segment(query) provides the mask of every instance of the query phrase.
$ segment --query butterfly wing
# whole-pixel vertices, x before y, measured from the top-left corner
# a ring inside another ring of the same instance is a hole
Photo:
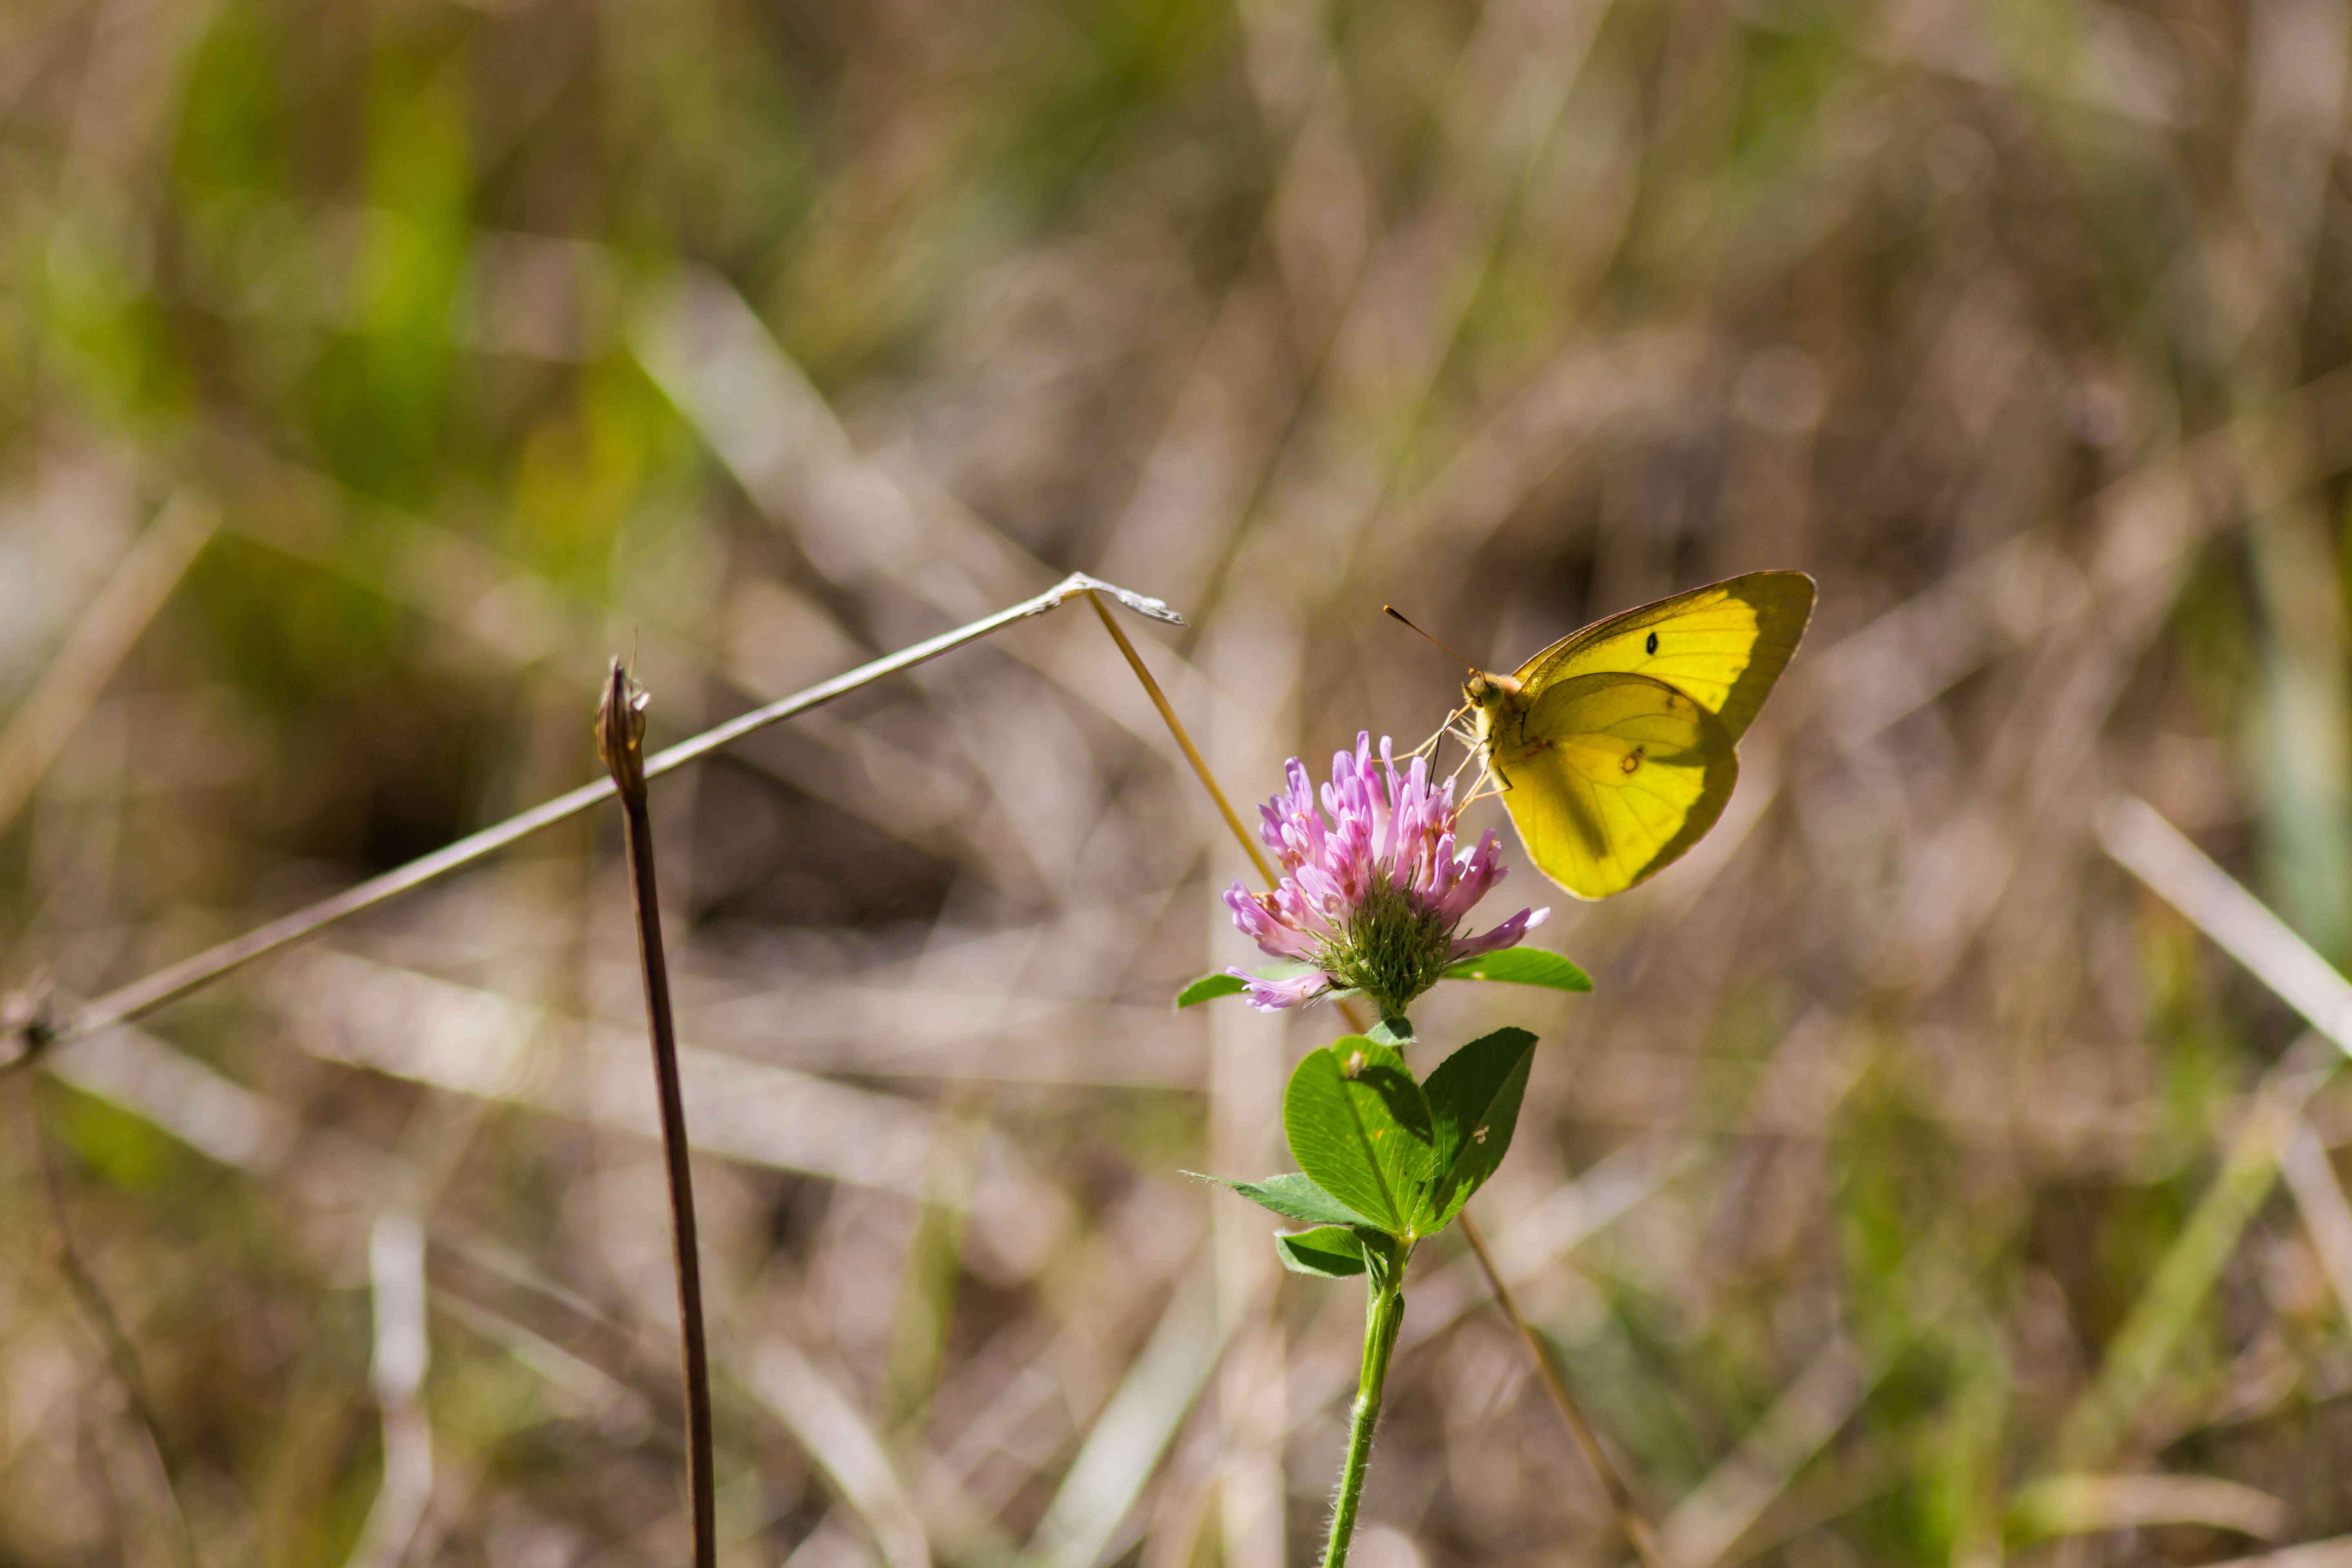
[[[1745,731],[1793,654],[1805,630],[1816,597],[1813,581],[1801,572],[1772,571],[1733,577],[1612,616],[1570,635],[1538,653],[1516,673],[1531,698],[1557,680],[1601,672],[1639,673],[1664,681],[1715,713],[1735,743]]]
[[[1738,769],[1733,737],[1722,721],[1688,694],[1647,675],[1604,671],[1569,676],[1550,683],[1497,737],[1492,758],[1507,786],[1502,798],[1531,857],[1548,876],[1581,899],[1601,899],[1633,886],[1675,860],[1712,826],[1731,795]]]

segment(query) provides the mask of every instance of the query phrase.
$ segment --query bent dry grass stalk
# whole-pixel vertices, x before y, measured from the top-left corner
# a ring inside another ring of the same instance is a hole
[[[1518,1337],[1547,1393],[1600,1482],[1622,1533],[1645,1568],[1664,1568],[1654,1532],[1624,1478],[1604,1449],[1533,1325],[1522,1315],[1474,1216],[1465,1208],[1456,1218],[1498,1306]],[[1095,592],[1087,597],[1182,752],[1199,781],[1262,880],[1270,888],[1278,882],[1276,872],[1244,824],[1134,645]],[[1366,1423],[1362,1436],[1366,1455],[1380,1401],[1379,1388],[1372,1385],[1370,1405],[1366,1407],[1360,1381],[1356,1415]],[[1353,1033],[1368,1027],[1355,1002],[1343,997],[1335,1004]],[[1351,1425],[1349,1467],[1359,1488],[1361,1482],[1361,1465]],[[1401,1290],[1388,1333],[1391,1343],[1402,1319]],[[1368,1379],[1373,1371],[1369,1337],[1364,1373]],[[1333,1540],[1345,1544],[1335,1512]],[[1378,1368],[1384,1378],[1388,1353],[1383,1350]],[[1352,1528],[1354,1503],[1347,1500],[1349,1528]],[[1368,1317],[1368,1335],[1379,1320]]]
[[[688,1430],[688,1474],[696,1568],[715,1568],[717,1557],[712,1412],[689,1150],[661,923],[643,750],[646,696],[614,658],[597,713],[595,733],[598,752],[608,767],[624,809],[625,841],[652,1047],[673,1230],[674,1258],[681,1318],[682,1369]]]
[[[698,1568],[715,1563],[715,1509],[709,1374],[682,1098],[659,926],[646,787],[650,780],[715,752],[738,739],[995,633],[1016,622],[1050,613],[1082,593],[1100,612],[1105,593],[1136,613],[1181,626],[1182,620],[1164,602],[1076,573],[1042,594],[745,713],[647,758],[642,752],[643,716],[616,663],[598,711],[599,740],[609,774],[403,866],[101,995],[59,1019],[45,983],[0,997],[0,1036],[16,1048],[0,1065],[0,1077],[40,1062],[54,1048],[152,1014],[329,926],[405,895],[615,796],[623,801],[671,1193],[683,1326],[682,1357],[689,1426],[689,1477]],[[197,1547],[179,1502],[173,1466],[131,1342],[72,1247],[58,1183],[44,1141],[41,1145],[60,1265],[155,1451],[173,1513],[178,1556],[194,1568]],[[54,758],[54,747],[43,749],[36,773]],[[210,535],[208,526],[189,531],[196,542]]]
[[[150,1014],[331,924],[408,893],[615,795],[623,800],[672,1193],[674,1238],[677,1245],[698,1563],[714,1562],[707,1344],[703,1338],[687,1145],[657,913],[645,784],[761,728],[797,714],[1085,595],[1115,640],[1236,839],[1267,882],[1276,879],[1164,695],[1100,597],[1108,593],[1136,613],[1181,625],[1164,604],[1078,574],[1046,593],[753,710],[647,758],[642,752],[643,719],[633,690],[617,667],[599,710],[601,736],[611,778],[587,784],[404,866],[100,996],[74,1011],[59,1027],[14,1027],[18,1054],[0,1066],[2,1073],[37,1060],[47,1048]],[[1644,1562],[1654,1563],[1646,1526],[1524,1319],[1517,1313],[1481,1237],[1473,1232],[1473,1253],[1601,1481],[1624,1531]],[[1393,1276],[1375,1299],[1351,1450],[1343,1520],[1351,1526],[1388,1359],[1402,1316],[1401,1280]],[[1352,1028],[1361,1028],[1360,1016],[1343,999],[1339,1006]],[[1346,1529],[1334,1536],[1344,1557]]]
[[[151,1014],[332,924],[405,895],[614,797],[617,788],[609,778],[590,783],[404,865],[81,1004],[52,1031],[37,1038],[26,1029],[11,1030],[17,1052],[0,1063],[0,1074],[24,1067],[46,1050]],[[1183,619],[1160,601],[1081,574],[1074,574],[1044,593],[740,715],[645,759],[643,775],[649,781],[699,760],[764,727],[804,712],[1024,620],[1050,613],[1078,595],[1108,594],[1135,613],[1180,626]]]

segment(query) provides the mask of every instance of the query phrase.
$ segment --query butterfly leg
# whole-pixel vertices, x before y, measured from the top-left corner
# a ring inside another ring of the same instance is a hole
[[[1485,760],[1486,748],[1475,731],[1466,723],[1454,723],[1447,732],[1465,746],[1465,754],[1447,779],[1449,786],[1458,780],[1461,772],[1475,761],[1480,763],[1480,773],[1474,779],[1474,787],[1484,779],[1486,764]]]
[[[1463,802],[1465,807],[1487,798],[1497,798],[1508,793],[1511,785],[1499,774],[1490,770],[1481,774],[1479,784],[1484,786],[1489,777],[1496,781],[1492,786],[1475,791]]]
[[[1511,787],[1509,781],[1494,761],[1490,749],[1481,748],[1472,753],[1480,759],[1482,765],[1469,794],[1463,803],[1464,808],[1483,799],[1499,796],[1507,793]]]
[[[1458,733],[1455,723],[1468,710],[1469,705],[1465,703],[1452,711],[1441,724],[1429,737],[1406,754],[1409,758],[1431,753],[1447,733]]]

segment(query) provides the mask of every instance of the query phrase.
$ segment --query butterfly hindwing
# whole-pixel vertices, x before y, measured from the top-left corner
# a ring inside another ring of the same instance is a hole
[[[1553,684],[1571,678],[1606,672],[1642,674],[1664,681],[1717,714],[1734,742],[1742,735],[1792,656],[1808,623],[1815,597],[1814,584],[1804,573],[1775,570],[1733,577],[1604,619],[1563,638],[1538,654],[1516,673],[1528,698],[1536,699]]]
[[[1725,724],[1691,695],[1648,675],[1599,670],[1552,679],[1493,735],[1493,761],[1507,786],[1503,799],[1533,859],[1546,874],[1580,897],[1595,900],[1629,888],[1675,860],[1713,826],[1732,792],[1738,770],[1733,737]]]

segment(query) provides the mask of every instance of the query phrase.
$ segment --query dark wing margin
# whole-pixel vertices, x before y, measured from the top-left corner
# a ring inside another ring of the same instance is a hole
[[[1562,679],[1538,700],[1551,711],[1529,716],[1529,729],[1546,736],[1497,763],[1511,781],[1502,798],[1537,868],[1576,898],[1597,900],[1637,884],[1678,858],[1713,826],[1731,795],[1738,777],[1738,753],[1719,719],[1688,695],[1655,678],[1616,671],[1600,671]],[[1662,792],[1643,774],[1620,773],[1615,761],[1635,745],[1655,748],[1648,759],[1690,786]],[[1642,805],[1643,796],[1654,799],[1673,819]],[[1590,751],[1601,752],[1599,778]]]
[[[1758,640],[1748,664],[1717,714],[1736,742],[1748,727],[1796,650],[1805,632],[1816,600],[1816,585],[1809,574],[1795,571],[1774,571],[1745,574],[1717,584],[1755,609],[1759,630]]]
[[[1747,574],[1709,584],[1597,621],[1549,645],[1519,668],[1515,676],[1524,683],[1539,683],[1549,670],[1615,637],[1634,636],[1668,622],[1704,601],[1737,601],[1753,613],[1757,636],[1745,666],[1715,711],[1735,742],[1744,734],[1794,653],[1807,627],[1817,593],[1813,580],[1803,572],[1781,570]],[[1620,667],[1631,673],[1642,673],[1643,659],[1630,659]]]

